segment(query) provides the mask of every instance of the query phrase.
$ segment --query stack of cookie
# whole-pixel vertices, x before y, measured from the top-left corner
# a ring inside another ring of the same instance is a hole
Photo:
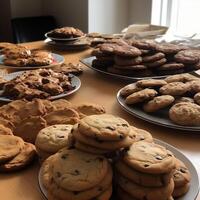
[[[172,153],[163,147],[157,144],[140,141],[141,142],[134,143],[120,160],[116,164],[116,181],[118,188],[118,196],[123,200],[130,200],[134,199],[141,200],[167,200],[171,199],[174,188],[173,174],[175,166],[175,159]]]
[[[75,149],[70,149],[64,148],[57,153],[47,159],[43,164],[41,170],[41,181],[44,186],[48,192],[48,200],[66,200],[64,199],[72,200],[89,200],[93,199],[100,200],[109,200],[111,196],[112,192],[112,169],[107,159],[102,156],[90,154],[79,151]]]
[[[11,135],[0,135],[0,172],[10,172],[19,170],[26,167],[27,165],[31,163],[36,155],[36,151],[34,145],[33,145],[29,143],[25,143],[21,138]]]
[[[173,197],[176,198],[180,197],[187,193],[189,189],[190,185],[191,177],[191,175],[188,169],[183,162],[176,158],[176,166],[175,170],[173,174],[173,178],[175,187],[173,193]]]
[[[99,154],[104,154],[116,151],[130,146],[135,140],[136,134],[137,136],[136,130],[132,129],[131,128],[127,121],[121,118],[112,115],[106,114],[103,114],[99,115],[95,115],[87,116],[80,120],[78,125],[75,125],[72,134],[75,139],[75,144],[74,144],[76,148],[90,153]]]
[[[200,68],[200,51],[198,50],[189,49],[189,48],[181,45],[177,45],[169,43],[158,43],[154,41],[150,40],[135,40],[131,41],[128,41],[112,43],[112,41],[96,46],[98,47],[91,54],[96,57],[92,64],[94,67],[101,68],[110,72],[116,74],[127,76],[132,76],[139,77],[163,75],[176,74],[190,71],[195,70]]]
[[[40,131],[38,134],[36,138],[35,144],[37,151],[38,154],[40,158],[41,162],[51,155],[55,154],[57,152],[61,149],[67,146],[68,146],[69,141],[68,140],[69,133],[71,132],[73,125],[67,124],[60,124],[56,125],[53,125],[45,128],[41,130]]]

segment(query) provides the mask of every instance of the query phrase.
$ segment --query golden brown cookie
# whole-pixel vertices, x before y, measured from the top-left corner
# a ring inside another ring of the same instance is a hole
[[[183,103],[178,103],[172,106],[170,110],[169,111],[169,117],[174,123],[185,126],[199,126],[200,124],[200,106],[196,104],[187,102],[181,102]]]
[[[143,89],[137,86],[135,85],[137,84],[132,83],[134,84],[130,84],[122,88],[121,92],[120,90],[120,95],[125,97],[130,95],[131,94],[135,92],[137,92]]]
[[[174,82],[185,82],[183,83],[194,80],[198,80],[198,78],[190,74],[186,73],[187,74],[174,75],[166,77],[164,80],[169,83]]]
[[[170,183],[165,186],[159,187],[146,187],[138,185],[131,181],[121,175],[118,175],[117,181],[120,187],[125,191],[132,197],[141,200],[145,199],[148,200],[153,200],[158,199],[167,200],[172,194],[174,187],[174,183],[172,178],[170,182]]]
[[[190,187],[190,184],[186,184],[184,185],[179,187],[175,187],[172,195],[174,198],[177,198],[182,196],[187,193]]]
[[[153,174],[169,173],[170,172],[175,168],[175,162],[173,154],[164,147],[154,143],[144,142],[145,141],[141,141],[135,143],[131,145],[129,149],[125,155],[123,160],[126,163],[131,167],[141,172]]]
[[[139,185],[147,187],[161,187],[166,185],[169,184],[170,181],[172,176],[172,172],[168,173],[160,174],[157,175],[153,174],[149,174],[141,172],[140,172],[129,166],[124,162],[120,160],[120,161],[117,162],[115,166],[118,172],[120,172],[121,175]]]
[[[194,98],[195,104],[196,102],[199,106],[200,104],[200,92],[199,92],[195,94]]]
[[[181,98],[177,98],[174,102],[176,105],[176,103],[187,102],[194,103],[194,99],[189,97],[179,97]]]
[[[57,184],[64,189],[71,191],[81,191],[86,190],[98,185],[102,180],[105,176],[108,171],[109,165],[107,159],[102,156],[98,155],[90,154],[76,150],[77,149],[70,149],[64,148],[57,153],[54,158],[53,174],[53,178],[56,183]]]
[[[77,112],[73,109],[69,108],[66,108],[62,110],[58,110],[51,112],[44,116],[44,118],[46,121],[48,125],[63,124],[76,124],[79,120],[79,116]]]
[[[126,97],[125,103],[128,104],[134,104],[146,101],[147,100],[149,100],[153,98],[157,95],[157,91],[153,89],[143,89],[143,90],[136,92]]]
[[[0,124],[0,135],[13,135],[13,133],[11,129],[4,126],[5,125]]]
[[[36,155],[36,151],[35,146],[29,143],[25,143],[24,146],[24,148],[13,158],[5,163],[0,165],[0,172],[10,172],[14,171],[19,170],[25,167],[32,162],[34,158]]]
[[[189,86],[187,84],[180,82],[172,82],[170,83],[169,83],[163,86],[159,89],[159,92],[164,95],[168,95],[177,96],[183,95],[189,90]]]
[[[29,142],[34,144],[38,133],[39,133],[39,131],[47,126],[46,122],[44,118],[40,116],[31,116],[22,120],[20,124],[18,124],[14,130],[13,134],[21,137],[25,140],[23,141]]]
[[[100,105],[92,103],[81,103],[83,104],[75,105],[74,108],[79,114],[80,118],[81,118],[85,117],[89,115],[102,114],[106,112],[104,107]]]
[[[143,105],[143,108],[145,112],[155,112],[166,107],[167,107],[173,103],[175,99],[173,96],[169,95],[162,95],[160,96],[154,97],[153,99]]]
[[[78,131],[87,136],[90,138],[97,139],[95,140],[110,141],[114,141],[123,140],[128,134],[130,130],[129,123],[123,119],[109,114],[103,114],[99,115],[93,115],[87,116],[80,120],[78,127]]]
[[[141,80],[136,82],[136,86],[140,88],[153,87],[160,87],[167,84],[167,82],[163,80],[155,79],[144,79],[146,80]]]
[[[24,146],[24,143],[22,139],[18,137],[9,135],[0,135],[0,164],[3,164],[8,161],[15,157],[21,150]]]
[[[52,101],[52,103],[56,110],[62,110],[66,108],[71,108],[72,107],[72,103],[64,99],[57,99],[59,100]]]
[[[196,80],[188,82],[187,84],[189,88],[189,92],[196,93],[200,92],[200,79],[198,80]]]

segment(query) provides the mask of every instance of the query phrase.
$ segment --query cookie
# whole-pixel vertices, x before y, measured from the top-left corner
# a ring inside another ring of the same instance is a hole
[[[195,94],[194,98],[195,104],[196,102],[199,106],[200,104],[200,92],[199,92]]]
[[[134,104],[146,101],[147,100],[149,100],[155,97],[158,93],[157,94],[156,90],[152,89],[143,89],[143,90],[136,92],[126,97],[125,103],[128,104]]]
[[[132,83],[134,84],[130,84],[124,87],[120,90],[120,95],[124,97],[128,96],[133,93],[136,92],[140,91],[141,90],[143,89],[139,87],[135,85],[137,84]]]
[[[122,46],[116,46],[114,50],[114,53],[117,55],[124,57],[136,57],[141,55],[141,51],[137,48],[129,45],[124,45]]]
[[[176,158],[176,166],[175,170],[173,174],[173,178],[175,186],[175,188],[183,186],[187,184],[191,181],[191,175],[188,169],[182,161]]]
[[[4,118],[6,117],[0,117],[0,124],[8,128],[13,131],[15,127],[15,125],[10,121],[12,120],[8,120]]]
[[[175,98],[173,96],[169,95],[160,95],[162,96],[155,97],[151,100],[145,104],[143,106],[144,111],[149,113],[158,111],[159,110],[169,106],[170,105],[174,102]]]
[[[98,58],[108,56],[99,49],[101,48],[94,48],[96,49],[92,50],[91,54],[92,56],[96,56]]]
[[[49,189],[51,191],[53,195],[57,197],[61,200],[66,200],[64,199],[71,200],[85,200],[92,199],[100,195],[110,188],[110,186],[112,182],[112,169],[110,165],[109,164],[108,171],[105,176],[102,180],[98,185],[83,191],[72,191],[66,190],[58,186],[54,181],[50,184]]]
[[[73,109],[69,108],[66,108],[62,110],[58,110],[51,112],[44,116],[44,118],[49,126],[51,125],[60,124],[74,124],[78,122],[79,120],[79,116],[77,112]]]
[[[182,50],[187,49],[187,47],[180,45],[173,44],[169,43],[163,43],[161,44],[160,44],[156,46],[156,50],[165,54],[175,54],[181,51]]]
[[[170,181],[172,176],[172,172],[163,174],[154,175],[141,172],[138,171],[133,168],[129,167],[127,164],[120,160],[120,161],[117,162],[115,166],[118,172],[120,172],[120,174],[131,181],[132,181],[137,184],[146,187],[161,187],[166,185],[169,184]]]
[[[42,163],[41,169],[40,167],[41,181],[42,185],[47,189],[49,188],[49,186],[51,183],[53,179],[52,168],[53,170],[53,165],[54,155],[49,157]]]
[[[145,50],[155,50],[157,45],[157,43],[155,41],[151,40],[142,39],[140,40],[132,40],[131,43],[132,41],[132,46],[134,46],[140,49]]]
[[[100,51],[108,55],[113,55],[116,47],[119,46],[117,44],[109,43],[105,43],[101,45],[100,44],[99,50],[100,48]]]
[[[169,117],[174,123],[185,126],[199,126],[200,124],[200,106],[196,104],[187,102],[181,102],[183,103],[178,103],[172,106],[169,111]]]
[[[71,191],[82,191],[97,186],[102,180],[105,176],[108,171],[108,169],[109,165],[107,159],[102,156],[98,155],[90,154],[76,150],[77,149],[65,149],[67,148],[60,150],[56,155],[54,159],[53,176],[54,180],[58,185],[64,189]]]
[[[138,56],[139,57],[132,57],[134,58],[130,57],[131,58],[127,57],[116,55],[114,58],[115,64],[121,66],[128,66],[137,65],[141,63],[142,63],[142,57]]]
[[[16,156],[16,155],[20,153],[21,149],[24,147],[24,143],[22,139],[18,137],[9,135],[0,135],[0,164],[2,164],[10,160]]]
[[[186,74],[175,75],[166,77],[164,80],[168,83],[175,82],[185,82],[183,83],[190,81],[195,80],[199,79],[198,78],[190,74],[186,73]]]
[[[149,142],[153,142],[153,138],[151,134],[149,132],[142,129],[137,128],[133,126],[131,126],[131,131],[129,133],[129,138],[130,136],[133,140],[134,138],[134,142],[144,141]]]
[[[170,181],[170,183],[165,186],[159,187],[146,187],[138,185],[124,177],[120,175],[119,175],[117,179],[117,181],[120,187],[130,195],[130,196],[139,200],[144,200],[142,199],[151,200],[159,199],[166,200],[170,197],[172,193],[174,188],[174,183],[172,178]]]
[[[141,80],[136,82],[136,86],[140,88],[153,87],[160,87],[167,84],[167,82],[163,80],[155,79],[147,79],[145,80]]]
[[[142,61],[145,63],[151,62],[149,63],[151,63],[161,59],[165,58],[165,54],[164,54],[160,52],[158,53],[156,53],[152,55],[147,55],[142,57]]]
[[[164,95],[168,95],[177,96],[183,95],[187,92],[189,88],[187,84],[180,82],[171,82],[173,83],[169,83],[163,86],[159,89],[159,92]]]
[[[173,192],[172,195],[174,198],[177,198],[182,196],[186,194],[188,191],[190,187],[190,184],[186,184],[184,185],[179,187],[175,187]]]
[[[87,116],[81,120],[80,121],[78,128],[79,131],[83,134],[87,136],[98,140],[107,141],[116,141],[121,140],[125,138],[130,130],[129,123],[123,119],[112,115],[106,114],[102,114],[100,115],[95,115]]]
[[[188,82],[187,84],[189,88],[189,91],[193,93],[197,93],[200,92],[200,79],[198,80],[196,80]]]
[[[179,97],[181,98],[177,98],[174,103],[177,104],[175,103],[187,102],[194,103],[194,99],[189,97]]]
[[[91,146],[87,144],[82,143],[78,141],[77,142],[76,140],[74,145],[76,149],[89,153],[96,154],[100,154],[102,155],[107,153],[109,151],[107,150],[102,149],[95,147]]]
[[[72,103],[64,99],[57,99],[59,100],[52,101],[52,104],[55,108],[55,110],[62,110],[66,108],[71,108],[72,107]]]
[[[4,126],[5,125],[0,124],[0,135],[13,135],[12,130],[11,129]]]
[[[149,63],[151,62],[147,63],[142,63],[145,65],[149,68],[152,69],[152,68],[156,68],[166,63],[167,62],[166,58],[161,58],[163,59],[157,60],[156,61]]]
[[[37,146],[36,148],[37,150],[37,154],[39,157],[39,162],[42,163],[49,157],[55,153],[50,153],[45,151],[41,149]]]
[[[57,124],[59,125],[53,125],[45,128],[39,131],[38,135],[37,135],[35,143],[36,147],[39,147],[40,149],[49,153],[55,153],[62,148],[64,148],[68,143],[68,136],[71,131],[73,126],[71,125]]]
[[[80,117],[81,118],[85,117],[89,115],[102,114],[106,112],[104,107],[100,105],[91,103],[81,103],[83,104],[75,105],[74,108],[78,113]]]
[[[200,58],[200,51],[198,50],[192,49],[189,49],[181,51],[174,56],[175,60],[175,61],[186,64],[195,64],[199,62]]]
[[[97,148],[96,147],[100,149],[107,150],[107,152],[111,152],[119,149],[129,147],[133,142],[135,140],[128,136],[121,140],[117,141],[103,141],[98,139],[94,139],[89,137],[82,134],[75,128],[73,132],[73,134],[76,140],[87,145],[89,145],[95,148]]]
[[[29,142],[34,144],[38,133],[39,133],[39,131],[47,126],[45,119],[40,116],[31,116],[21,121],[21,123],[17,125],[13,132],[15,136],[16,135],[22,137],[24,141]]]
[[[168,173],[175,168],[175,163],[173,154],[164,147],[154,143],[144,142],[145,141],[141,141],[131,145],[131,146],[125,155],[123,161],[131,167],[138,171],[146,173],[155,174]]]
[[[36,151],[35,146],[29,143],[25,143],[24,146],[24,148],[12,159],[7,162],[8,163],[2,164],[0,166],[0,172],[10,172],[14,171],[19,170],[25,167],[32,162],[34,158],[36,155]]]
[[[180,63],[172,62],[164,64],[163,65],[156,69],[161,71],[165,71],[170,70],[168,71],[172,70],[176,70],[183,69],[185,67],[184,64]]]

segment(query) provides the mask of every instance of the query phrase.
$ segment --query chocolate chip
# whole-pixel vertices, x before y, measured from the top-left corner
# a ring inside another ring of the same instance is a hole
[[[59,172],[56,173],[57,177],[61,177],[61,173]]]
[[[162,160],[164,159],[160,156],[158,154],[155,158],[158,160]]]
[[[120,139],[124,139],[124,135],[120,134],[119,137]]]
[[[124,127],[128,127],[128,125],[126,124],[120,124]]]
[[[140,140],[145,140],[144,136],[140,136]]]
[[[80,175],[80,171],[76,169],[75,168],[74,172],[70,173],[75,176],[76,176]]]
[[[180,172],[185,173],[186,173],[186,170],[188,170],[184,168],[180,168]]]
[[[63,154],[61,157],[62,159],[66,159],[68,156],[68,154]]]
[[[78,195],[79,193],[79,191],[74,191],[74,193],[73,191],[74,195]]]
[[[60,138],[64,138],[66,136],[60,135],[59,137],[59,135],[56,137]]]
[[[144,167],[149,167],[149,165],[147,164],[145,164]]]
[[[112,131],[113,131],[116,129],[113,127],[108,126],[104,128],[111,130]]]

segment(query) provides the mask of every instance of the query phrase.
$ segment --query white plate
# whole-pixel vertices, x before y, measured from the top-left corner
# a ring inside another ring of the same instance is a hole
[[[46,33],[45,32],[45,37],[50,39],[54,41],[58,41],[62,42],[63,40],[63,42],[72,41],[78,40],[85,37],[85,35],[84,35],[80,37],[76,37],[72,38],[74,37],[68,38],[57,38],[49,36],[49,34],[50,32]]]
[[[43,66],[28,66],[22,67],[10,66],[4,65],[3,58],[4,60],[4,55],[0,55],[0,68],[4,68],[17,69],[26,70],[31,69],[46,68],[51,68],[61,64],[64,63],[65,60],[63,56],[59,55],[60,54],[51,53],[54,61],[53,62],[52,64]]]
[[[169,144],[157,139],[154,139],[155,143],[156,143],[167,148],[169,150],[179,159],[186,165],[189,170],[191,174],[191,185],[189,191],[182,197],[175,199],[178,200],[195,200],[199,192],[199,181],[198,174],[195,167],[194,166],[190,160],[180,151],[176,148]],[[41,180],[41,171],[39,171],[38,178],[39,188],[44,198],[45,199],[47,200],[47,191],[44,187]],[[113,197],[110,199],[113,200],[117,198]]]
[[[125,102],[125,98],[120,95],[122,89],[120,89],[117,94],[117,98],[118,102],[124,110],[138,118],[143,119],[141,120],[147,121],[154,124],[170,128],[174,129],[191,131],[196,132],[194,133],[200,134],[200,126],[182,126],[174,123],[169,119],[168,114],[168,109],[163,109],[154,113],[147,113],[142,109],[142,105],[139,104],[135,106],[127,105]],[[133,84],[135,84],[134,82]]]
[[[71,81],[72,87],[73,87],[75,88],[69,91],[67,91],[58,95],[52,96],[46,99],[50,100],[54,100],[59,99],[65,97],[74,93],[80,88],[81,84],[81,82],[79,78],[78,77],[71,74],[68,76],[71,76]],[[9,81],[22,74],[25,71],[18,71],[20,72],[16,72],[4,75],[3,78]],[[10,99],[6,97],[0,96],[0,97],[0,101],[7,102],[11,102],[15,100],[11,99]],[[3,93],[3,90],[0,90],[0,95]]]

